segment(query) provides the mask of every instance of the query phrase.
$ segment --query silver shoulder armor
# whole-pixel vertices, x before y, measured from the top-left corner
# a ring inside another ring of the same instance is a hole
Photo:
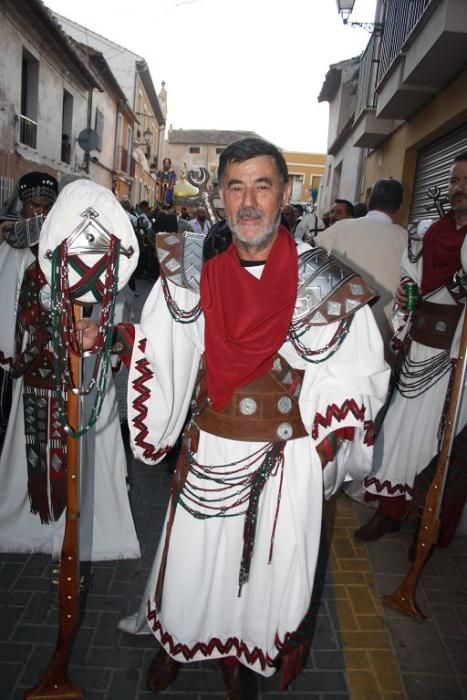
[[[203,247],[205,236],[199,233],[188,231],[178,233],[168,233],[162,232],[156,234],[156,247],[157,255],[160,266],[160,274],[177,286],[199,293],[200,274],[203,262]]]
[[[374,290],[356,272],[322,248],[316,247],[301,253],[298,258],[298,288],[296,304],[293,319],[294,323],[309,323],[313,325],[325,325],[349,316],[362,306],[377,296]]]

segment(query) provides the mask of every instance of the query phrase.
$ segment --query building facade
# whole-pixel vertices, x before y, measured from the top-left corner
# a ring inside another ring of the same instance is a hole
[[[88,126],[88,113],[93,94],[101,89],[100,83],[75,47],[40,0],[0,0],[0,7],[0,147],[0,201],[5,202],[18,178],[28,171],[41,169],[59,177],[61,173],[81,170],[84,153],[77,143],[78,134]]]
[[[406,192],[400,223],[437,215],[428,194],[428,187],[439,187],[442,193],[446,192],[449,168],[456,153],[467,148],[467,16],[465,0],[416,0],[410,3],[403,3],[396,0],[379,0],[377,4],[374,30],[360,59],[354,111],[347,137],[349,147],[363,150],[362,168],[355,173],[355,186],[361,199],[365,199],[375,181],[384,177],[394,177],[403,183]]]
[[[317,204],[318,200],[322,177],[324,176],[326,161],[326,154],[318,153],[292,152],[284,151],[283,155],[286,161],[288,167],[289,177],[292,185],[291,198],[291,202],[309,205]]]
[[[133,128],[129,115],[122,114],[117,131],[122,130],[118,136],[115,146],[120,157],[114,181],[114,189],[119,196],[123,194],[129,197],[134,205],[145,198],[151,205],[155,205],[156,175],[158,164],[162,162],[167,108],[167,94],[163,83],[159,96],[156,92],[148,66],[144,58],[77,23],[55,13],[56,19],[67,33],[77,41],[91,46],[104,57],[137,120]]]
[[[195,170],[204,167],[210,175],[210,185],[215,181],[219,156],[226,147],[232,143],[243,138],[250,137],[261,138],[257,133],[245,131],[210,130],[195,130],[175,129],[169,127],[166,149],[166,154],[171,160],[177,174],[194,169]]]

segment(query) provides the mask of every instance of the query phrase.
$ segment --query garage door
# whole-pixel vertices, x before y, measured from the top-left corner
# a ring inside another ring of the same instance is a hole
[[[410,215],[411,222],[424,218],[438,218],[435,210],[428,211],[427,206],[431,201],[428,196],[428,188],[436,186],[440,188],[443,194],[447,195],[449,172],[455,156],[461,152],[467,150],[467,124],[463,126],[437,140],[420,150],[417,163]]]

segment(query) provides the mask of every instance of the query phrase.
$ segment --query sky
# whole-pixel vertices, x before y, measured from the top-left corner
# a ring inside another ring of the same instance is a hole
[[[168,99],[167,124],[175,129],[216,129],[253,131],[287,151],[326,152],[328,117],[328,104],[317,99],[330,64],[359,55],[368,43],[370,34],[361,28],[343,24],[334,0],[43,0],[49,8],[122,45],[147,59],[157,94],[165,80]],[[376,0],[356,0],[350,21],[374,21]]]

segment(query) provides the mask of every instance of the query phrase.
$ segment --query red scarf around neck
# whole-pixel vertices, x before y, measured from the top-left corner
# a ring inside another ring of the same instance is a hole
[[[208,394],[215,409],[220,410],[228,404],[235,388],[245,385],[271,368],[273,355],[277,352],[285,341],[295,306],[298,280],[298,260],[295,243],[285,228],[281,226],[275,241],[269,253],[261,278],[258,279],[241,266],[235,246],[231,243],[226,251],[206,262],[202,269],[200,287],[201,305],[205,318],[205,360]]]
[[[449,282],[453,276],[462,266],[460,253],[463,242],[467,233],[467,225],[456,230],[455,215],[451,212],[430,226],[423,239],[423,254],[422,293],[426,294]]]

